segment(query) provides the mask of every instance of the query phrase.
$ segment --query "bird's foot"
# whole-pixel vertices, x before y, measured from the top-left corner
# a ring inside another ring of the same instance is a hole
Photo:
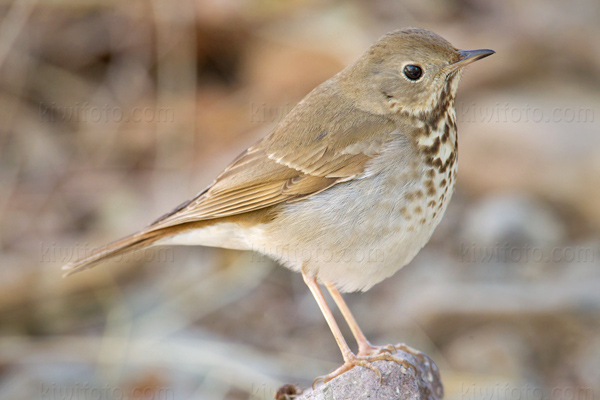
[[[379,377],[380,383],[383,378],[379,370],[373,363],[377,361],[393,361],[403,366],[408,369],[412,369],[416,373],[417,369],[413,364],[406,360],[392,354],[398,350],[406,351],[413,355],[422,357],[421,353],[405,345],[371,346],[372,351],[367,354],[361,354],[355,355],[351,353],[345,356],[344,364],[329,374],[316,378],[312,385],[313,389],[319,381],[326,383],[338,376],[350,370],[356,366],[364,367],[373,371]],[[404,350],[404,347],[410,350]]]

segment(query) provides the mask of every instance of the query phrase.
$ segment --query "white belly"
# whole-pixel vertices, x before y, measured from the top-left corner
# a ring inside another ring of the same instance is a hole
[[[300,270],[304,264],[308,271],[314,274],[322,281],[332,283],[341,291],[367,290],[375,284],[390,276],[413,259],[418,252],[428,241],[445,210],[446,204],[435,214],[423,201],[415,204],[402,198],[403,189],[390,193],[386,201],[380,196],[367,197],[356,194],[361,192],[361,186],[370,187],[373,182],[353,182],[349,185],[341,184],[303,202],[287,206],[282,216],[275,220],[276,224],[266,227],[255,245],[260,251],[277,259],[291,269]],[[423,212],[417,215],[413,210],[420,206]],[[403,215],[402,208],[409,210]]]

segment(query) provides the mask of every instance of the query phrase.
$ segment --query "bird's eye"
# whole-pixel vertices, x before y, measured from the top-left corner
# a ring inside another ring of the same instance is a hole
[[[404,73],[406,77],[410,80],[415,81],[421,78],[421,77],[423,73],[421,66],[409,64],[404,67]]]

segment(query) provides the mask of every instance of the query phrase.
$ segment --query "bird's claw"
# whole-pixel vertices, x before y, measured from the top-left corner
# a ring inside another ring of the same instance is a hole
[[[405,351],[420,358],[423,354],[403,344],[399,345],[373,346],[371,351],[367,354],[361,354],[357,355],[351,354],[345,357],[344,364],[328,374],[314,379],[312,387],[314,389],[319,381],[326,383],[338,376],[348,371],[356,366],[366,367],[376,373],[382,384],[383,377],[379,369],[372,364],[377,361],[393,361],[403,366],[408,369],[412,369],[415,374],[418,372],[416,366],[406,360],[393,355],[398,350]]]

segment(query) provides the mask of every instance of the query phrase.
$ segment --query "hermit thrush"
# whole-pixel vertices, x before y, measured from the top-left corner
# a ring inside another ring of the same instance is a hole
[[[495,52],[489,49],[460,51],[438,35],[423,29],[409,28],[388,33],[376,42],[354,63],[312,91],[262,140],[242,153],[222,172],[211,186],[137,233],[101,248],[89,256],[63,266],[72,274],[113,256],[154,245],[199,245],[258,251],[274,258],[292,270],[300,271],[321,309],[342,352],[345,364],[321,379],[326,381],[358,365],[378,370],[370,363],[385,359],[407,364],[391,354],[390,347],[373,347],[366,339],[338,291],[365,291],[406,265],[428,241],[446,209],[456,180],[457,160],[457,136],[454,103],[460,77],[465,66]],[[319,281],[328,289],[358,342],[359,350],[356,355],[351,352],[318,286]]]

